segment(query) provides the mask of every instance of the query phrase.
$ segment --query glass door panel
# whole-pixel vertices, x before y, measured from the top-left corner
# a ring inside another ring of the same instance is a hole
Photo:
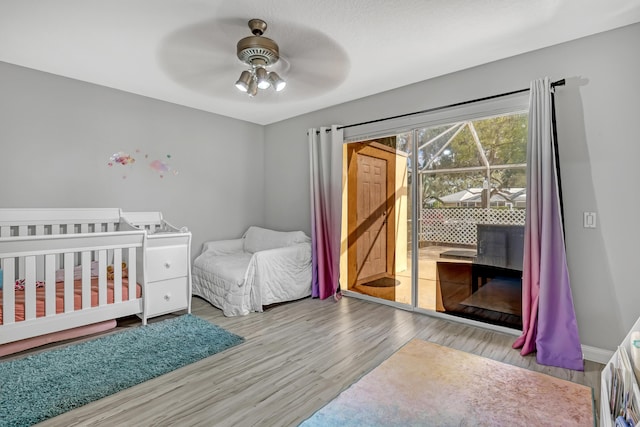
[[[416,229],[418,244],[418,295],[425,289],[436,289],[429,297],[418,296],[418,307],[514,328],[521,328],[521,282],[526,185],[525,181],[527,114],[510,114],[483,119],[467,121],[415,130],[418,155],[415,174],[416,196],[418,203]]]

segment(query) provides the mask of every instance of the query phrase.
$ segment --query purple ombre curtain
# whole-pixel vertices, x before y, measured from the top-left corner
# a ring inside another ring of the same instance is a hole
[[[324,127],[317,129],[313,128],[308,130],[309,151],[310,155],[311,213],[312,265],[312,297],[323,299],[333,296],[338,298],[339,275],[342,196],[342,156],[343,132],[335,125],[329,129]]]
[[[559,180],[554,149],[552,90],[549,78],[532,81],[530,89],[529,134],[527,153],[527,197],[522,295],[523,333],[513,344],[513,348],[521,348],[521,354],[525,355],[536,351],[537,363],[582,371],[584,367],[567,266],[560,198]]]

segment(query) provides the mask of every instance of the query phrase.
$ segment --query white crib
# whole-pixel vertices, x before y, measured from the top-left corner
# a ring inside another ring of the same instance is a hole
[[[185,229],[178,229],[167,224],[157,212],[127,214],[116,208],[96,209],[0,209],[0,266],[3,286],[0,292],[0,356],[4,345],[24,343],[17,351],[40,343],[35,337],[55,336],[63,331],[79,331],[74,336],[82,335],[82,328],[104,324],[125,316],[138,315],[146,322],[148,317],[185,309],[190,312],[191,283],[189,257],[191,234]],[[159,281],[158,276],[170,276],[171,280]],[[152,304],[145,303],[145,295],[152,300]],[[62,334],[64,340],[71,335]],[[96,330],[89,327],[89,334]]]

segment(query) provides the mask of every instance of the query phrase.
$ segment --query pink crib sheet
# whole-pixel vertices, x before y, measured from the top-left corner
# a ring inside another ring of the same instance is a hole
[[[23,321],[25,318],[25,300],[24,291],[15,290],[15,307],[16,321]],[[43,286],[36,289],[36,317],[45,317],[45,290]],[[56,313],[60,313],[64,312],[64,283],[59,281],[56,285]],[[74,309],[79,311],[82,307],[82,281],[77,279],[74,283]],[[94,307],[98,306],[98,278],[93,278],[91,285],[91,306]],[[114,301],[114,285],[113,281],[109,280],[107,286],[107,302],[111,305]],[[122,301],[129,299],[128,278],[122,278]],[[3,298],[2,291],[0,291],[0,325],[2,325],[4,320],[3,315]],[[137,283],[136,290],[136,297],[139,298],[142,293],[141,286]]]

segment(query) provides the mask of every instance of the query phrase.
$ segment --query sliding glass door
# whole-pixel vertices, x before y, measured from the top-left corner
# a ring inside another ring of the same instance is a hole
[[[342,287],[351,293],[423,310],[436,311],[514,328],[521,328],[521,284],[524,217],[526,202],[525,170],[526,166],[527,113],[519,112],[416,128],[385,137],[344,144],[344,162]]]

